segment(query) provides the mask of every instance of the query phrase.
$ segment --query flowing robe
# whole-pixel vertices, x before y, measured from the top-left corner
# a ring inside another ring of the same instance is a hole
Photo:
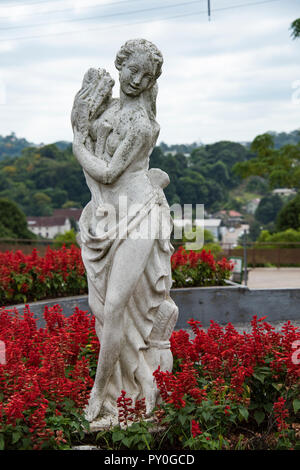
[[[122,351],[111,375],[103,408],[112,413],[117,413],[116,401],[123,389],[134,400],[147,396],[147,387],[155,387],[153,372],[159,365],[166,369],[172,368],[172,359],[169,340],[177,319],[178,311],[169,294],[172,282],[170,258],[173,251],[170,241],[171,221],[169,207],[162,190],[155,181],[155,176],[151,178],[151,170],[146,169],[133,172],[127,171],[119,179],[116,185],[105,185],[97,182],[86,173],[85,176],[93,198],[83,210],[79,223],[82,255],[88,278],[90,306],[96,317],[101,346],[101,331],[104,323],[103,308],[98,310],[95,305],[105,305],[106,292],[110,277],[110,273],[114,258],[121,246],[128,245],[129,249],[128,239],[141,236],[141,238],[150,237],[153,241],[151,252],[143,265],[138,264],[138,282],[124,309],[124,325]],[[138,206],[132,198],[126,198],[134,186],[140,194]],[[127,211],[120,210],[120,195],[126,199],[127,207]],[[107,217],[107,203],[112,209],[112,218]]]

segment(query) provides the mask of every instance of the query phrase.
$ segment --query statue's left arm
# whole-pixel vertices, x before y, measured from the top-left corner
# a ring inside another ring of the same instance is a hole
[[[87,150],[82,140],[80,133],[74,129],[73,153],[84,170],[95,180],[103,184],[110,184],[114,183],[130,164],[134,160],[139,157],[140,153],[150,150],[151,146],[151,136],[149,131],[144,129],[135,127],[134,129],[129,131],[124,139],[120,144],[108,164],[101,158],[97,157]]]

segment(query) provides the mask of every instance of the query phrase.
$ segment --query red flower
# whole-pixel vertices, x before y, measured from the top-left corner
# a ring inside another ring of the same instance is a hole
[[[276,422],[278,431],[282,431],[286,429],[289,427],[286,421],[286,419],[289,415],[289,413],[285,406],[286,400],[282,397],[280,397],[277,402],[275,402],[273,406],[275,418],[276,418]]]
[[[202,434],[202,432],[200,428],[198,423],[194,420],[192,420],[191,423],[191,433],[193,437],[194,438],[198,437],[197,436]]]

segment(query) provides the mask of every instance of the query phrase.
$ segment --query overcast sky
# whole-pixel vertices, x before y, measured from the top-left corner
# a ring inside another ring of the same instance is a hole
[[[267,2],[251,0],[211,0],[211,22],[207,15],[207,0],[190,1],[186,0],[45,0],[0,0],[0,135],[7,135],[12,131],[34,143],[49,143],[59,140],[72,140],[70,114],[74,96],[80,87],[83,75],[89,67],[105,67],[116,80],[114,95],[118,96],[118,76],[114,66],[115,56],[120,46],[128,39],[143,37],[155,43],[164,55],[163,73],[158,81],[159,86],[157,119],[161,127],[159,140],[169,144],[198,142],[209,143],[221,140],[250,141],[257,135],[270,130],[287,132],[300,128],[300,39],[292,41],[289,29],[291,22],[300,16],[300,0],[275,0]]]

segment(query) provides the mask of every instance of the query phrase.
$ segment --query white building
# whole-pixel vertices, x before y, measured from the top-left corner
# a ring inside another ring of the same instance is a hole
[[[28,229],[37,235],[48,239],[52,239],[58,234],[62,234],[71,229],[71,224],[69,218],[61,217],[50,216],[48,217],[28,217],[27,219]]]
[[[272,191],[273,194],[278,194],[280,196],[285,196],[296,195],[296,190],[289,188],[277,188]]]
[[[71,220],[73,219],[77,226],[82,210],[83,209],[58,209],[54,211],[53,216],[47,216],[27,217],[28,229],[38,236],[49,239],[53,239],[56,235],[64,233],[72,228]]]

